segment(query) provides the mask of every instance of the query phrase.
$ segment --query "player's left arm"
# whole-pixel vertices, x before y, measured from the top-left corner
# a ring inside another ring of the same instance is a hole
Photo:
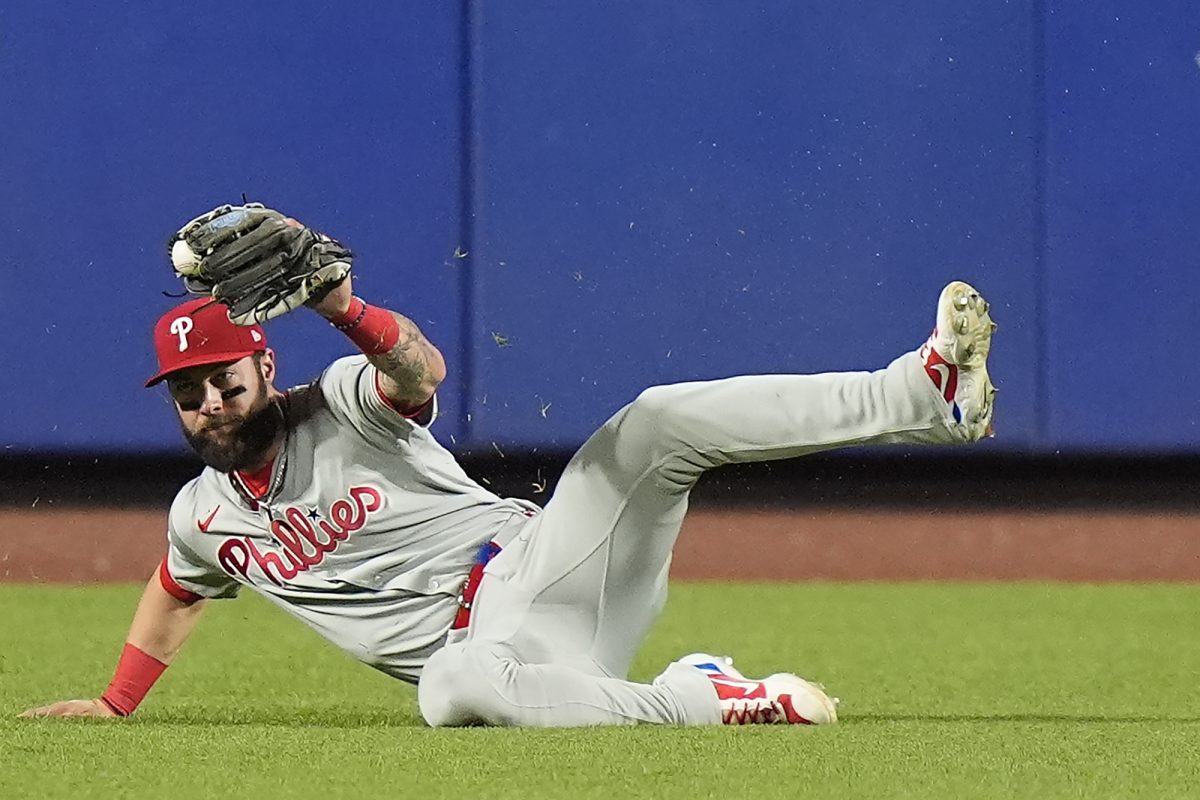
[[[418,414],[428,407],[439,385],[446,377],[445,361],[440,351],[425,336],[413,321],[396,312],[364,304],[362,300],[353,296],[351,279],[348,275],[344,281],[311,307],[349,336],[360,348],[379,372],[379,389],[395,408],[407,415]]]

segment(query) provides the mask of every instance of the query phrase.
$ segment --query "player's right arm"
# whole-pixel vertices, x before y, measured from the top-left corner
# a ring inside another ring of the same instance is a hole
[[[368,305],[352,295],[352,279],[348,276],[312,308],[345,333],[357,345],[377,371],[377,388],[389,405],[406,417],[424,420],[424,425],[432,421],[432,406],[435,392],[447,374],[445,360],[439,349],[430,342],[412,320],[393,311]]]
[[[110,685],[99,698],[63,701],[26,710],[21,717],[109,717],[128,716],[161,673],[173,660],[191,633],[206,603],[204,599],[180,599],[167,591],[157,570],[147,584],[135,613],[116,672]]]

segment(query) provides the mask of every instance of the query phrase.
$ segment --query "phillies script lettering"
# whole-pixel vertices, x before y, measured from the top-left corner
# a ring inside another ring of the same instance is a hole
[[[331,505],[327,519],[312,520],[299,508],[287,506],[282,519],[273,520],[270,527],[274,538],[282,547],[280,552],[261,552],[250,537],[231,538],[222,543],[218,551],[219,564],[228,574],[249,580],[248,571],[253,564],[275,585],[283,586],[285,582],[321,563],[327,554],[336,550],[339,544],[364,526],[370,513],[381,509],[383,501],[379,491],[369,486],[356,486],[349,489],[349,499],[340,498]]]

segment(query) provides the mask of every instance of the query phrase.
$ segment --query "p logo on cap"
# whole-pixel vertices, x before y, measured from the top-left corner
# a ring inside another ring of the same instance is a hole
[[[160,317],[154,328],[154,343],[159,369],[146,383],[147,387],[155,385],[173,372],[195,366],[236,361],[257,352],[264,352],[267,348],[265,333],[259,325],[239,326],[230,321],[225,306],[208,298],[200,298],[186,302]]]
[[[189,316],[182,316],[174,319],[169,326],[169,332],[179,335],[178,349],[181,353],[188,348],[187,334],[193,330],[194,326],[193,319]]]

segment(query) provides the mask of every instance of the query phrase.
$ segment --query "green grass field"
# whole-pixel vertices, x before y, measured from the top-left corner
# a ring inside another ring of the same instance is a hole
[[[65,588],[0,586],[0,797],[277,797],[551,798],[1038,797],[1200,797],[1199,586],[912,585],[675,585],[668,610],[636,663],[634,678],[648,679],[673,657],[697,648],[732,653],[748,675],[786,669],[822,680],[842,700],[840,725],[828,727],[660,728],[570,730],[426,729],[419,720],[413,690],[352,661],[255,597],[215,603],[181,656],[134,718],[122,721],[18,720],[14,716],[28,705],[97,693],[108,680],[139,587]]]

